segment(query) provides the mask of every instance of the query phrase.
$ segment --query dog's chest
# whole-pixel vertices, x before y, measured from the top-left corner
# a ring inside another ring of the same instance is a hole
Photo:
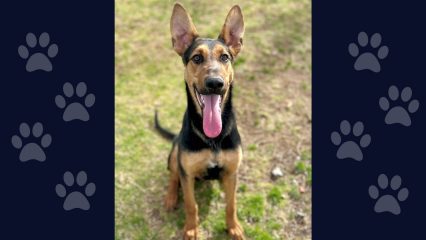
[[[242,153],[241,148],[238,148],[234,150],[229,150],[214,152],[215,151],[204,150],[203,154],[197,155],[200,157],[196,161],[192,162],[194,164],[192,169],[196,170],[195,174],[193,174],[199,178],[206,179],[219,179],[224,172],[228,172],[231,173],[236,171],[240,163],[242,157]]]
[[[219,179],[222,172],[223,172],[224,168],[223,159],[221,159],[221,155],[220,154],[211,152],[208,156],[204,161],[204,166],[201,170],[199,176],[200,178],[208,180],[212,180]]]

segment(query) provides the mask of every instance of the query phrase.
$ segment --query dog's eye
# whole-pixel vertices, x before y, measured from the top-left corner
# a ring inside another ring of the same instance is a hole
[[[192,61],[196,64],[201,64],[203,62],[203,58],[202,55],[198,54],[196,55],[194,55],[192,59]]]
[[[229,56],[227,54],[223,54],[220,56],[220,60],[225,63],[229,61]]]

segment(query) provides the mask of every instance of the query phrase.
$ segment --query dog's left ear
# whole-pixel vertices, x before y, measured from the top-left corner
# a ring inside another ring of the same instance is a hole
[[[238,5],[234,5],[231,9],[228,14],[219,37],[219,39],[223,40],[227,46],[229,46],[231,52],[234,57],[238,55],[238,54],[242,48],[243,44],[244,26],[244,22],[242,13],[241,9]]]

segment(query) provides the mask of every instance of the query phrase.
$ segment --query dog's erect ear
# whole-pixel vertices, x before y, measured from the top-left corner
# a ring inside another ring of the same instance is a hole
[[[224,24],[221,32],[219,38],[223,40],[227,46],[229,46],[234,57],[239,53],[241,49],[243,44],[244,26],[244,22],[242,12],[239,6],[235,4],[231,9],[228,14]]]
[[[192,22],[191,18],[182,5],[178,3],[175,3],[171,19],[170,26],[172,38],[172,43],[175,50],[178,54],[182,56],[187,48],[190,46],[193,41],[198,35],[195,27]]]

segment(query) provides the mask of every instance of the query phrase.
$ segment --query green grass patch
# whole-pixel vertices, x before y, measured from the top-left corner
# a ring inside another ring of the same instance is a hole
[[[305,174],[307,170],[307,168],[306,163],[302,161],[297,161],[294,170],[295,175],[296,174]]]
[[[312,156],[311,155],[311,150],[303,150],[301,154],[301,159],[302,161],[306,161],[311,160]]]
[[[271,205],[276,205],[280,204],[283,200],[282,192],[279,187],[275,186],[273,187],[272,187],[268,194],[267,199],[273,204]]]
[[[274,238],[260,226],[256,226],[254,227],[250,227],[246,228],[246,236],[253,240],[274,240]]]
[[[244,64],[246,62],[246,58],[242,56],[240,57],[239,57],[235,60],[234,65],[234,67],[238,67],[240,65]]]
[[[312,183],[312,168],[310,165],[307,169],[307,182],[311,187]]]
[[[277,220],[272,219],[270,220],[268,220],[266,224],[267,225],[267,229],[272,231],[276,231],[281,229],[283,228],[283,224],[276,221]]]
[[[238,188],[238,192],[244,193],[247,192],[248,187],[247,186],[246,184],[241,184]]]
[[[259,222],[259,220],[263,217],[265,209],[265,200],[263,196],[259,194],[255,194],[257,195],[246,196],[248,197],[242,199],[241,203],[241,207],[239,208],[239,212],[241,216],[245,219],[250,222]]]
[[[291,199],[295,200],[299,200],[301,199],[301,195],[299,190],[297,186],[292,186],[289,191],[288,194],[289,195]]]
[[[253,143],[254,144],[249,144],[247,148],[249,151],[255,151],[257,149],[257,145]]]
[[[303,174],[307,176],[306,181],[307,184],[312,185],[312,167],[310,163],[307,163],[303,161],[299,161],[295,163],[294,171],[292,171],[296,174]]]

